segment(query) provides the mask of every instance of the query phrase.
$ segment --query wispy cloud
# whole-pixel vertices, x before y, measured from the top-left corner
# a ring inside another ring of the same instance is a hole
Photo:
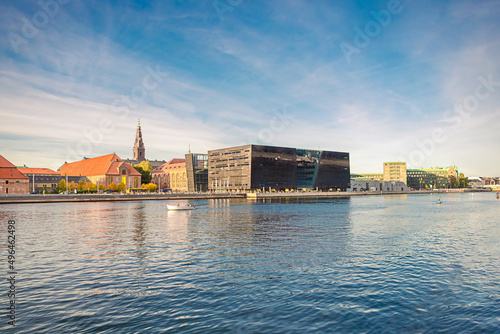
[[[500,27],[497,21],[500,5],[495,1],[402,2],[404,9],[349,65],[339,49],[339,43],[354,39],[354,26],[361,26],[373,19],[370,12],[387,8],[387,1],[338,3],[295,0],[291,1],[245,1],[221,21],[210,2],[172,1],[117,3],[106,1],[70,2],[33,38],[15,53],[8,38],[8,32],[21,33],[22,17],[30,18],[40,7],[35,3],[24,1],[0,4],[0,53],[0,112],[1,152],[15,162],[56,168],[64,162],[66,148],[82,140],[85,131],[97,127],[101,119],[108,118],[114,122],[114,128],[91,153],[95,155],[116,151],[121,157],[130,157],[137,119],[141,117],[148,158],[166,159],[184,155],[189,144],[198,151],[239,144],[251,140],[267,129],[276,109],[286,106],[293,117],[284,130],[273,133],[271,144],[347,151],[351,153],[352,171],[381,171],[382,162],[408,154],[422,138],[427,138],[434,128],[443,126],[443,113],[474,91],[478,76],[491,76],[500,82],[499,54],[500,42],[493,37]],[[458,129],[446,129],[448,139],[423,161],[427,165],[447,165],[455,163],[467,174],[498,174],[499,158],[491,155],[500,142],[498,110],[500,91],[493,95]],[[147,66],[158,66],[169,75],[122,119],[113,113],[112,102],[128,93],[142,82]]]

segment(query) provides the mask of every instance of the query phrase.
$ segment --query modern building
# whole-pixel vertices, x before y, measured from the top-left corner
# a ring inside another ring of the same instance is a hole
[[[11,195],[13,194],[20,195],[29,194],[29,178],[20,172],[17,167],[7,160],[7,159],[0,155],[0,195]]]
[[[419,169],[407,169],[407,185],[410,187],[418,190],[423,189],[441,189],[450,188],[450,178],[454,178],[459,179],[460,175],[456,166],[452,166],[448,167],[423,168]]]
[[[143,142],[140,120],[138,120],[138,124],[136,132],[135,140],[133,148],[133,159],[125,159],[124,161],[132,165],[137,165],[144,161],[149,161],[153,169],[157,168],[166,163],[166,161],[162,160],[147,160],[146,157],[144,141]]]
[[[383,181],[390,182],[402,182],[406,185],[407,179],[407,162],[384,162],[383,167]]]
[[[425,169],[407,169],[407,183],[408,187],[418,190],[425,189],[442,189],[449,188],[450,183],[448,177],[446,176],[430,172]]]
[[[186,170],[187,176],[187,190],[190,192],[206,192],[208,189],[208,154],[197,154],[189,153],[185,155]]]
[[[49,193],[58,193],[58,184],[62,181],[60,180],[67,179],[58,173],[48,168],[32,168],[25,166],[21,166],[23,167],[18,167],[19,171],[29,178],[29,186],[30,192]],[[68,182],[72,182],[79,183],[80,177],[72,177],[68,177]]]
[[[458,170],[456,166],[451,166],[447,167],[438,167],[421,169],[429,173],[435,174],[435,175],[449,178],[452,177],[459,178],[459,174]]]
[[[71,163],[66,163],[58,169],[58,172],[62,177],[71,176],[87,177],[93,184],[103,185],[106,190],[112,183],[119,184],[124,184],[127,189],[141,187],[141,174],[128,163],[119,158],[115,153],[94,158],[84,158],[84,160]]]
[[[247,145],[208,151],[208,186],[210,190],[221,191],[276,190],[307,189],[338,190],[345,191],[349,186],[350,176],[349,153],[328,151],[301,149],[282,147],[255,145]]]
[[[156,168],[152,172],[152,183],[158,185],[158,189],[163,190],[167,190],[183,192],[188,190],[187,182],[186,159],[173,159]]]

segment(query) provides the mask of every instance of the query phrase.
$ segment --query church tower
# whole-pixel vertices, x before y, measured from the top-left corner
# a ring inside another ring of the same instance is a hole
[[[141,128],[140,124],[140,120],[139,118],[137,129],[135,141],[133,151],[133,160],[135,160],[139,163],[146,160],[145,155],[145,150],[144,141],[143,143]]]

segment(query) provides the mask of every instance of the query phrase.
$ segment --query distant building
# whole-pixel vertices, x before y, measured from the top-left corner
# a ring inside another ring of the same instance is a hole
[[[451,177],[459,178],[459,174],[458,170],[456,166],[451,166],[447,167],[439,167],[420,169],[422,170],[436,175],[439,176],[450,178]]]
[[[381,192],[379,191],[388,192],[405,192],[410,190],[405,183],[398,181],[393,182],[387,181],[369,181],[351,180],[351,185],[348,191],[355,192],[376,191]]]
[[[58,193],[57,187],[61,180],[66,179],[58,173],[48,168],[32,168],[24,166],[22,167],[18,167],[19,171],[29,178],[29,188],[31,192],[38,192],[43,193],[44,191],[50,193]],[[79,183],[81,178],[72,176],[68,178],[68,182],[72,182]]]
[[[29,181],[28,177],[21,173],[16,166],[11,163],[6,159],[0,155],[0,195],[23,195],[29,193]]]
[[[163,160],[147,160],[145,152],[145,146],[143,141],[140,121],[139,119],[138,123],[135,140],[133,148],[133,159],[125,159],[124,161],[132,165],[137,165],[143,161],[149,161],[153,170],[167,162]]]
[[[469,177],[468,179],[468,183],[471,188],[483,188],[485,185],[485,180],[481,177]]]
[[[500,178],[498,177],[482,177],[482,179],[484,183],[485,186],[491,186],[500,185]]]
[[[405,184],[407,183],[407,162],[384,162],[383,167],[383,181],[392,182],[401,182]]]
[[[158,185],[158,189],[168,189],[174,191],[187,191],[188,188],[187,183],[186,159],[173,159],[156,168],[152,172],[152,183]]]
[[[187,190],[190,192],[204,192],[208,190],[208,154],[195,154],[189,153],[185,155],[186,168],[187,180]]]
[[[423,189],[441,189],[450,188],[450,178],[455,177],[453,178],[459,179],[459,175],[458,170],[455,165],[448,167],[423,168],[419,169],[407,169],[407,185],[410,187],[418,190]]]
[[[208,186],[210,190],[228,191],[269,190],[304,189],[340,190],[344,191],[349,187],[350,177],[349,153],[269,146],[253,145],[248,145],[208,151]]]
[[[407,183],[408,187],[418,190],[425,189],[440,189],[449,188],[450,184],[448,177],[434,173],[432,173],[424,169],[407,169]]]
[[[102,185],[107,189],[112,182],[118,184],[123,183],[127,189],[132,188],[137,188],[141,187],[141,174],[128,163],[122,160],[115,154],[109,154],[103,156],[87,159],[71,163],[66,163],[57,171],[63,176],[86,176],[92,183]]]
[[[384,175],[383,173],[358,173],[354,174],[354,173],[350,175],[351,179],[351,180],[368,181],[383,181]]]

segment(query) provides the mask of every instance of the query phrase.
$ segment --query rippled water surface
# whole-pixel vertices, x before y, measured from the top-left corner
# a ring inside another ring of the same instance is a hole
[[[166,212],[166,201],[0,205],[0,235],[2,276],[7,274],[7,220],[16,219],[16,327],[12,329],[6,318],[8,281],[0,285],[1,330],[19,333],[257,333],[355,332],[359,333],[500,332],[500,202],[493,193],[481,194],[442,194],[443,204],[437,205],[437,195],[368,196],[339,199],[278,200],[274,201],[218,200],[190,201],[198,207],[192,212]]]

